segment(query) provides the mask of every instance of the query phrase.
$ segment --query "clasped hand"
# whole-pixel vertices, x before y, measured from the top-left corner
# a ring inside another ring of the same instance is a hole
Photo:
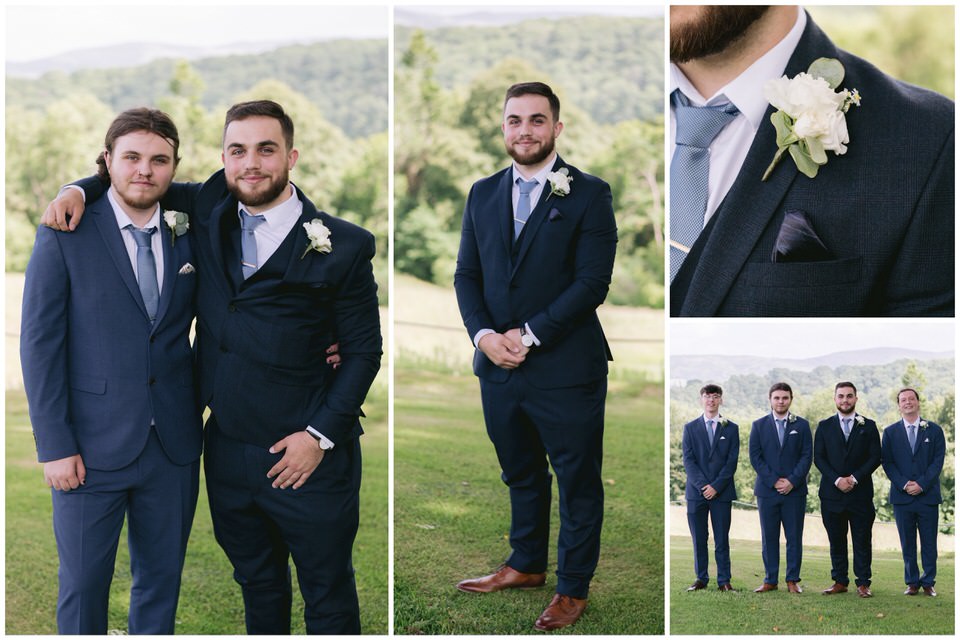
[[[276,453],[285,450],[285,455],[267,472],[267,477],[274,479],[271,487],[284,489],[292,485],[292,489],[297,489],[304,484],[323,459],[325,451],[319,447],[316,440],[305,431],[299,431],[282,439],[269,448],[270,453]]]
[[[522,345],[519,328],[514,328],[503,334],[497,333],[486,334],[480,339],[477,346],[485,354],[489,360],[499,367],[508,370],[516,369],[525,361],[525,357],[529,352],[529,348]]]

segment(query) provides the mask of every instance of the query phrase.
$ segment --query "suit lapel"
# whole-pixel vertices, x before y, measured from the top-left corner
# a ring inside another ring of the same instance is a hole
[[[761,122],[747,156],[735,182],[714,215],[715,223],[710,233],[701,233],[690,254],[709,255],[709,260],[686,260],[681,272],[687,267],[693,271],[685,275],[690,281],[680,314],[700,316],[715,315],[731,289],[765,229],[779,212],[779,206],[799,173],[789,154],[782,159],[766,182],[760,180],[777,150],[775,129],[769,120],[775,109],[769,106]],[[811,62],[818,57],[837,57],[836,48],[808,15],[806,28],[784,72],[789,77],[806,70]]]
[[[161,240],[164,271],[163,284],[160,297],[156,319],[154,323],[154,329],[159,325],[169,307],[178,274],[176,270],[174,257],[175,247],[171,240],[172,232],[162,219],[162,212],[159,228],[162,240]],[[185,237],[180,239],[185,242]]]
[[[139,287],[115,216],[108,200],[104,198],[91,206],[91,211],[95,213],[93,217],[108,253],[116,266],[117,271],[128,290],[145,317],[148,317]]]
[[[521,244],[511,272],[511,279],[516,273],[519,266],[522,262],[538,230],[546,217],[546,213],[553,201],[549,180],[544,185],[537,204],[528,219],[519,240]],[[565,166],[558,154],[551,171],[557,171],[560,167]]]
[[[225,290],[227,297],[232,297],[236,292],[233,279],[230,272],[230,268],[225,258],[224,241],[229,242],[229,233],[223,227],[228,222],[225,216],[237,216],[237,202],[235,198],[229,197],[219,203],[212,211],[209,221],[209,235],[211,248],[213,256],[213,261],[221,271],[222,277],[215,278]]]
[[[497,188],[498,212],[498,220],[501,238],[503,243],[504,251],[504,255],[509,259],[512,254],[513,234],[513,214],[512,192],[513,184],[513,173],[512,166],[506,170],[501,178]]]

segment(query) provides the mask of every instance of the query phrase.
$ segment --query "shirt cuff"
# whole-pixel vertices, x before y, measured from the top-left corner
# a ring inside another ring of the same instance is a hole
[[[62,187],[57,194],[57,198],[64,194],[67,189],[71,189],[79,191],[82,197],[85,205],[85,191],[77,185],[69,184]]]
[[[838,485],[839,481],[843,478],[839,477],[835,480],[834,485],[838,487]]]
[[[318,431],[311,426],[308,425],[305,430],[318,440],[321,449],[328,450],[334,448],[335,444]]]
[[[542,346],[540,341],[533,332],[529,324],[530,323],[525,323],[524,326],[527,334],[530,335],[533,340],[535,346]]]
[[[489,334],[496,333],[493,329],[485,328],[478,331],[473,338],[473,342],[476,348],[479,349],[479,343],[482,338],[483,337]]]

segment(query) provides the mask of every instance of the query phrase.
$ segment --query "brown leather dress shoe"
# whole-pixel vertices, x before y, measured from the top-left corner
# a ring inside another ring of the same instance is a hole
[[[535,622],[535,629],[541,631],[551,631],[571,625],[579,619],[586,607],[588,600],[560,594],[556,594],[551,602]]]
[[[903,591],[904,595],[913,596],[917,595],[920,591],[918,586],[912,584],[907,586],[907,588],[904,592]]]
[[[704,581],[697,580],[686,589],[688,592],[693,591],[701,590],[706,588],[707,585]]]
[[[761,586],[753,590],[755,594],[756,593],[762,593],[766,592],[778,590],[778,584],[772,584],[764,582]]]
[[[848,591],[848,587],[841,583],[835,583],[830,587],[821,592],[825,595],[831,595],[835,594],[844,593]]]
[[[727,584],[719,585],[718,590],[722,592],[731,592],[736,593],[736,591],[729,583]]]
[[[506,565],[502,565],[496,573],[478,578],[465,580],[457,584],[456,588],[461,591],[475,593],[489,593],[509,589],[527,589],[540,587],[545,584],[545,573],[533,574],[521,573]]]
[[[797,581],[787,581],[787,586],[789,593],[794,593],[799,594],[803,592],[803,590]]]
[[[872,597],[872,593],[870,589],[867,585],[858,585],[857,588],[857,593],[859,597],[863,598],[867,598]]]
[[[930,587],[923,587],[922,589],[925,595],[932,597],[936,597],[938,595],[937,594],[933,586],[928,586]]]

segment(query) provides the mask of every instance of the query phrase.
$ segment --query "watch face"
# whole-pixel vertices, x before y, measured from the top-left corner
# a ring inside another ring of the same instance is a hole
[[[530,347],[533,345],[533,341],[532,337],[526,334],[521,337],[521,341],[522,345],[526,347]]]

